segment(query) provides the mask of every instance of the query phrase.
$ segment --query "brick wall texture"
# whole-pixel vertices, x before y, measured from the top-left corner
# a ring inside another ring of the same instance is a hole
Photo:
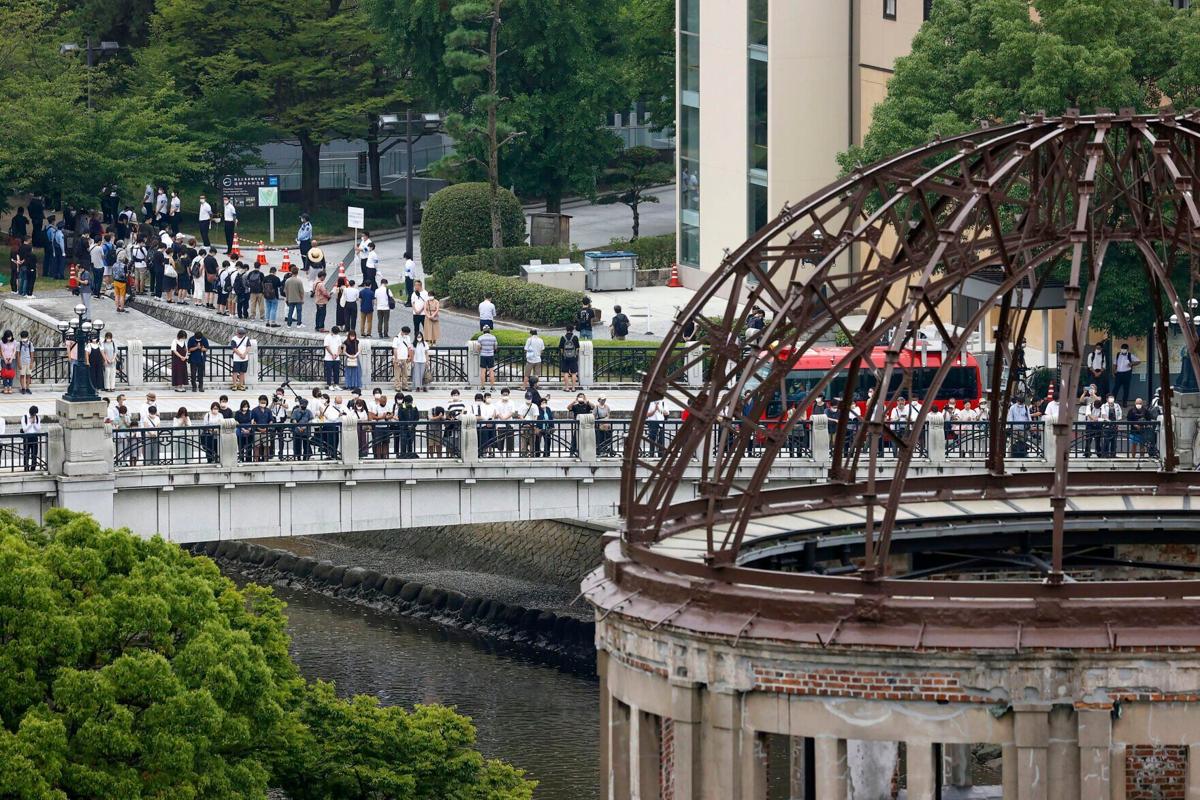
[[[660,794],[661,800],[674,800],[674,723],[672,718],[660,718],[661,727],[660,736]]]
[[[754,666],[756,689],[789,694],[832,697],[841,696],[880,700],[965,702],[994,703],[996,699],[985,695],[974,695],[960,684],[959,675],[942,672],[883,671],[825,668],[808,671],[791,671]]]
[[[1184,800],[1188,754],[1186,746],[1157,745],[1137,745],[1126,748],[1126,800]]]

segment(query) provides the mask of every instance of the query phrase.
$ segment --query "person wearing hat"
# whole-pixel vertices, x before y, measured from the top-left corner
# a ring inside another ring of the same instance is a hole
[[[302,263],[308,264],[306,260],[309,252],[313,244],[313,232],[310,218],[308,213],[302,213],[300,216],[300,224],[296,238],[296,242],[299,248]]]
[[[315,246],[311,246],[302,260],[302,268],[306,271],[311,268],[319,271],[327,269],[323,251],[320,247]]]

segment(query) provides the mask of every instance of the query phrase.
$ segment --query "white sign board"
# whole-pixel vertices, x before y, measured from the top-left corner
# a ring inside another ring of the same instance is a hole
[[[279,206],[279,191],[278,187],[258,187],[257,191],[258,197],[258,207],[269,207],[271,208]]]
[[[361,229],[365,227],[365,220],[364,209],[360,207],[347,207],[347,227],[355,229]]]

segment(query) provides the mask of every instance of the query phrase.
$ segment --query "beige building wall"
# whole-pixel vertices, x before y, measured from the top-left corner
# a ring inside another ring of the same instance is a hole
[[[923,18],[923,0],[897,0],[897,19],[884,19],[882,0],[768,0],[768,141],[767,218],[773,217],[786,202],[796,203],[835,180],[839,172],[836,156],[861,138],[869,125],[874,106],[885,97],[894,59],[906,54]],[[726,249],[735,250],[751,233],[749,199],[749,33],[747,0],[700,0],[700,268],[681,270],[686,284],[696,286],[721,264]]]

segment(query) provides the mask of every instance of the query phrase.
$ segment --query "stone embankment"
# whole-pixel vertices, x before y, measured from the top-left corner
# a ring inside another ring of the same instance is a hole
[[[338,565],[328,560],[318,560],[248,542],[226,540],[188,545],[189,552],[210,557],[220,565],[232,569],[261,584],[287,586],[314,592],[381,611],[419,618],[521,645],[548,656],[553,655],[588,669],[594,665],[594,623],[546,610],[531,609],[483,597],[473,596],[361,567]]]

